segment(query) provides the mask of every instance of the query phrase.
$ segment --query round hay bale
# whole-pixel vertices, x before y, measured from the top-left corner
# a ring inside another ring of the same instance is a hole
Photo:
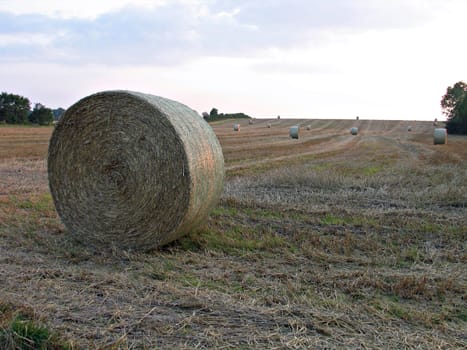
[[[359,120],[359,116],[356,116],[356,120]]]
[[[279,116],[278,114],[277,119],[280,120],[280,115]]]
[[[306,130],[311,130],[311,126],[309,124],[306,128]]]
[[[235,131],[240,131],[240,124],[234,124],[233,129]]]
[[[290,127],[289,132],[290,138],[297,139],[299,138],[299,126],[297,125]]]
[[[434,131],[434,143],[435,145],[440,144],[447,144],[447,130],[444,128],[435,128]]]
[[[357,135],[358,133],[358,128],[356,127],[352,127],[350,131],[352,135]]]
[[[195,111],[180,103],[160,97],[131,91],[105,91],[83,98],[67,110],[51,137],[48,156],[48,169],[49,185],[58,214],[70,233],[79,239],[100,247],[112,247],[146,251],[168,243],[188,233],[203,221],[219,198],[223,189],[224,165],[222,150],[217,138],[210,126]]]
[[[267,128],[271,128],[271,124],[269,122],[267,125]]]
[[[249,125],[252,125],[253,124],[253,120],[251,118],[249,121]]]
[[[412,131],[412,127],[410,126],[408,126],[407,129],[408,132],[411,132]]]

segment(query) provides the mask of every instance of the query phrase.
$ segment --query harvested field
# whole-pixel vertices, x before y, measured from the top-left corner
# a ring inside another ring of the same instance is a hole
[[[450,136],[447,145],[433,145],[433,123],[419,121],[334,120],[256,119],[254,125],[242,120],[239,133],[232,130],[233,120],[212,123],[222,145],[228,176],[221,201],[200,230],[162,249],[146,253],[116,250],[103,251],[75,241],[66,233],[55,212],[47,184],[46,157],[50,128],[0,128],[0,349],[13,319],[18,313],[52,331],[60,343],[74,349],[388,349],[464,349],[467,345],[467,136]],[[301,125],[300,140],[289,139],[289,128],[293,125]],[[352,126],[360,128],[357,137],[349,134]]]

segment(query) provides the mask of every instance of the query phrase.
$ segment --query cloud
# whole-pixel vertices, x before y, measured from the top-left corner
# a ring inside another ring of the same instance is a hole
[[[356,0],[336,0],[332,1],[312,0],[244,0],[196,1],[182,1],[161,2],[155,7],[128,6],[90,18],[51,17],[43,14],[15,14],[0,11],[0,35],[8,36],[9,40],[0,46],[0,61],[6,62],[11,61],[53,62],[73,64],[95,64],[118,65],[146,64],[151,65],[173,65],[203,56],[246,56],[258,54],[267,49],[276,48],[282,49],[320,43],[333,37],[328,33],[348,32],[407,26],[426,20],[430,16],[429,5],[421,6],[421,0],[402,1]],[[31,40],[20,39],[31,34]],[[42,40],[35,40],[33,34]],[[426,5],[431,0],[423,0]],[[11,40],[16,36],[18,40]]]

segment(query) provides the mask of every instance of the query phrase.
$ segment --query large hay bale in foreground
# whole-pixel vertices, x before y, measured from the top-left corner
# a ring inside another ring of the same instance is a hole
[[[224,168],[222,149],[211,127],[194,111],[181,103],[155,96],[131,91],[108,91],[95,94],[82,99],[68,109],[52,135],[49,146],[48,163],[49,185],[57,211],[68,230],[79,239],[98,246],[114,246],[125,249],[149,250],[170,242],[189,232],[204,220],[219,198],[223,188]]]
[[[357,135],[358,133],[358,128],[356,127],[352,127],[350,131],[352,135]]]
[[[289,132],[290,138],[297,139],[299,138],[299,126],[297,125],[290,127]]]
[[[435,128],[434,131],[434,143],[435,145],[440,144],[446,144],[447,142],[447,130],[444,128]]]

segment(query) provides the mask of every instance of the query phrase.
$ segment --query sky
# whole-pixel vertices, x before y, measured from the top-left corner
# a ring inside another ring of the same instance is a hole
[[[222,113],[242,112],[254,117],[354,119],[358,115],[361,119],[444,120],[439,103],[447,88],[459,81],[467,81],[467,52],[465,22],[467,1],[463,0],[94,0],[67,1],[59,0],[0,0],[0,91],[27,96],[32,103],[41,103],[51,108],[68,107],[82,98],[96,92],[107,90],[130,90],[148,93],[179,101],[201,113],[216,108]]]

